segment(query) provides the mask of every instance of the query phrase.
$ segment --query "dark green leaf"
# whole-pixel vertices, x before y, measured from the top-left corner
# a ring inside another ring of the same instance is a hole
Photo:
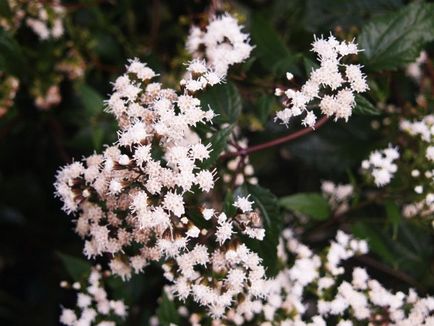
[[[277,247],[281,230],[283,225],[282,218],[277,199],[269,190],[256,185],[246,184],[237,189],[233,196],[241,195],[245,196],[250,194],[249,200],[254,201],[254,206],[260,210],[264,228],[265,228],[265,236],[262,241],[246,239],[247,245],[259,255],[263,260],[264,265],[267,267],[267,275],[271,277],[278,272]]]
[[[90,118],[95,116],[103,112],[104,99],[95,89],[85,83],[81,83],[76,86],[77,93],[84,107],[85,111],[86,117]]]
[[[223,209],[226,215],[230,216],[234,216],[236,214],[237,210],[237,208],[233,205],[234,201],[234,197],[232,191],[228,190],[225,196],[224,204],[224,208]]]
[[[305,11],[304,24],[307,30],[314,32],[326,30],[332,30],[338,26],[346,30],[355,26],[360,26],[370,17],[400,8],[403,4],[403,0],[355,0],[347,1],[325,0],[305,0],[304,3],[306,8]]]
[[[173,323],[174,324],[178,324],[179,322],[179,315],[177,311],[175,303],[168,298],[166,293],[163,290],[163,294],[161,300],[161,301],[157,310],[157,314],[159,322],[162,326],[168,326]]]
[[[364,62],[367,67],[372,70],[395,69],[401,67],[414,61],[418,56],[424,45],[434,39],[434,4],[418,3],[412,3],[398,11],[384,16],[379,17],[373,20],[364,27],[359,37],[358,41],[360,48],[364,49],[362,56]]]
[[[262,95],[259,99],[258,99],[256,107],[256,115],[263,125],[265,125],[269,119],[269,116],[276,102],[275,96]]]
[[[286,209],[294,211],[298,213],[304,214],[314,219],[319,220],[323,220],[327,219],[330,215],[330,208],[327,200],[323,198],[320,194],[314,193],[301,193],[292,195],[280,198],[279,204]]]
[[[233,128],[231,125],[230,127],[220,130],[214,133],[214,135],[210,138],[208,143],[212,144],[211,145],[212,150],[210,153],[210,157],[201,164],[202,169],[203,168],[209,168],[214,165],[217,160],[226,147],[229,135],[231,134]]]
[[[251,35],[253,42],[255,45],[254,51],[260,61],[264,67],[266,69],[273,72],[280,73],[295,69],[294,65],[296,58],[286,46],[276,31],[265,18],[258,14],[254,14],[252,18],[251,27]]]
[[[390,201],[389,201],[385,203],[386,213],[388,220],[391,224],[393,228],[393,238],[396,239],[399,225],[401,220],[401,214],[398,206],[394,202]]]
[[[205,110],[209,107],[218,115],[214,118],[213,122],[220,124],[225,123],[234,123],[238,118],[240,114],[242,109],[242,105],[241,98],[239,94],[238,90],[234,84],[230,82],[225,83],[217,85],[212,87],[208,89],[199,97],[201,101],[202,106]]]
[[[89,274],[91,270],[91,264],[88,262],[80,258],[61,253],[57,253],[64,265],[69,274],[74,281],[81,281],[86,278]]]
[[[356,236],[367,240],[369,244],[370,250],[379,256],[388,264],[393,267],[401,270],[419,279],[423,278],[432,279],[433,275],[429,265],[431,260],[432,252],[432,240],[429,231],[413,222],[402,220],[398,228],[397,236],[394,238],[391,234],[390,230],[384,227],[384,221],[379,219],[378,221],[366,221],[356,223],[351,230]]]
[[[366,115],[379,115],[380,113],[378,109],[369,101],[363,96],[358,94],[357,94],[355,98],[356,102],[356,106],[353,111],[353,113],[357,114]]]
[[[0,71],[7,72],[18,76],[22,75],[25,71],[25,59],[18,43],[5,31],[0,29]]]
[[[8,0],[0,0],[0,16],[4,17],[5,18],[9,18],[13,15],[12,14],[9,4]]]

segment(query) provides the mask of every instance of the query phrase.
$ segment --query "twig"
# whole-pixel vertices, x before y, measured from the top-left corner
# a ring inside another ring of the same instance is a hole
[[[392,276],[397,279],[402,281],[424,292],[424,290],[422,286],[411,277],[408,275],[400,271],[393,269],[386,265],[366,255],[361,255],[363,256],[355,256],[354,258],[358,261],[375,269],[384,273]]]
[[[153,0],[152,5],[152,15],[153,17],[151,25],[150,38],[150,42],[151,48],[155,49],[158,40],[158,36],[160,28],[161,22],[160,5],[160,1],[158,0]]]
[[[314,130],[319,128],[327,122],[329,118],[326,115],[315,124],[313,128],[309,127],[300,130],[279,138],[260,144],[245,148],[235,152],[229,152],[221,156],[221,159],[224,159],[232,157],[241,156],[246,156],[252,153],[259,151],[279,145],[299,138],[314,131]]]
[[[427,61],[426,59],[426,66],[428,70],[430,76],[431,82],[431,92],[433,96],[434,94],[434,67],[432,61],[428,59]]]
[[[209,10],[209,17],[213,17],[216,13],[222,10],[222,5],[221,0],[212,0],[211,3]]]

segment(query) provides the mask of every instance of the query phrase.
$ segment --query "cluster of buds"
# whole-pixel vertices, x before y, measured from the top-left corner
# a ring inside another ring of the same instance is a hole
[[[390,183],[392,179],[398,168],[395,162],[399,157],[398,149],[389,145],[389,147],[385,149],[381,150],[376,150],[372,152],[367,160],[362,161],[362,170],[369,172],[373,179],[376,186],[378,187],[382,187]]]
[[[417,143],[417,151],[412,152],[413,164],[411,172],[411,176],[414,181],[414,186],[413,190],[416,197],[416,202],[406,204],[403,209],[404,216],[409,217],[413,217],[417,215],[422,216],[430,216],[434,211],[434,154],[434,115],[430,114],[424,117],[420,120],[413,121],[405,120],[401,121],[400,126],[401,130],[413,138]]]
[[[101,267],[98,265],[91,270],[86,285],[81,285],[78,281],[71,285],[65,281],[61,282],[61,287],[66,288],[71,288],[78,291],[76,307],[72,309],[62,307],[62,312],[60,318],[61,323],[68,326],[89,326],[93,325],[100,326],[115,326],[117,321],[123,320],[127,315],[127,307],[122,300],[110,300],[106,291],[103,285],[104,279],[110,276],[110,271],[102,272]]]
[[[247,183],[254,185],[258,184],[258,180],[255,175],[255,171],[253,166],[250,162],[249,156],[240,155],[227,160],[226,164],[227,172],[223,176],[223,181],[227,184],[237,186]],[[247,138],[241,136],[240,129],[235,127],[229,139],[227,150],[228,153],[234,153],[241,152],[248,148],[248,142]]]
[[[26,11],[28,16],[26,19],[27,26],[38,36],[40,40],[57,39],[61,37],[64,33],[63,20],[65,10],[59,0],[54,0],[46,3],[40,2],[30,2]]]
[[[353,194],[353,186],[350,184],[336,184],[331,181],[323,181],[321,184],[321,190],[323,195],[328,201],[331,207],[335,212],[337,214],[341,214],[347,211],[349,207],[349,201]]]

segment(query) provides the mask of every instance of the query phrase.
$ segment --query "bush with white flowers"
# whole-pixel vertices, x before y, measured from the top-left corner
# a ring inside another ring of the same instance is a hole
[[[0,325],[22,325],[113,326],[117,325],[192,326],[249,325],[269,326],[434,325],[434,84],[434,4],[427,1],[345,3],[336,0],[235,2],[221,0],[180,2],[131,0],[127,2],[63,0],[35,1],[9,0],[0,2],[0,158],[0,218],[2,234],[0,248],[1,304]]]

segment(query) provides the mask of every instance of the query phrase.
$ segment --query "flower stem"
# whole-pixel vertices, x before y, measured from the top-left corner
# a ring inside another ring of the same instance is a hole
[[[246,156],[252,153],[256,152],[276,146],[296,139],[310,133],[316,129],[320,128],[323,125],[328,121],[329,117],[324,116],[315,124],[313,128],[309,127],[304,128],[300,130],[281,137],[264,143],[252,146],[247,148],[241,149],[235,152],[229,152],[221,156],[222,160],[223,159],[240,156]]]

